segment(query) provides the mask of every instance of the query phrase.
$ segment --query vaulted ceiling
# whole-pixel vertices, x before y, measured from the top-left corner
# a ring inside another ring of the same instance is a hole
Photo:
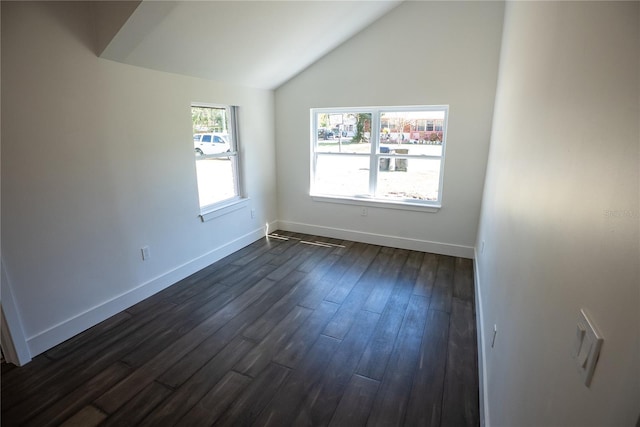
[[[357,1],[164,1],[144,0],[127,12],[128,19],[119,19],[124,23],[106,45],[101,54],[104,58],[138,66],[246,86],[269,89],[276,88],[400,4],[401,0]]]

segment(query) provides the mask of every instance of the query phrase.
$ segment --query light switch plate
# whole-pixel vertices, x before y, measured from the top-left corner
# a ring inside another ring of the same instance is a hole
[[[579,321],[576,330],[576,335],[574,341],[572,352],[572,356],[575,358],[579,354],[583,344],[586,331],[586,327],[583,322]]]
[[[599,356],[600,351],[603,343],[603,338],[584,309],[581,309],[574,340],[573,353],[576,360],[577,367],[584,383],[589,388],[593,375]]]

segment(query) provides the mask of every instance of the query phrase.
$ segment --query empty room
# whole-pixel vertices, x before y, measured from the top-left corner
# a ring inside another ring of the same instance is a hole
[[[330,425],[335,426],[640,426],[640,1],[153,1],[1,1],[1,153],[1,425],[8,426]]]

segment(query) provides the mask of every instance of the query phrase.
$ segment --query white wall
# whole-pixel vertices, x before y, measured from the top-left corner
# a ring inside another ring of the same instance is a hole
[[[280,226],[284,228],[358,240],[471,257],[477,230],[495,94],[503,12],[503,4],[495,2],[404,2],[378,21],[276,90],[276,121],[278,202]],[[309,197],[309,109],[315,107],[410,105],[418,104],[450,104],[450,109],[442,209],[435,213],[369,208],[368,217],[361,217],[358,206],[333,204],[314,201]]]
[[[132,67],[96,57],[93,15],[91,3],[60,3],[2,2],[2,257],[32,355],[38,353],[260,237],[265,223],[276,219],[275,194],[273,92],[243,88]],[[250,199],[249,206],[209,222],[200,223],[191,129],[190,106],[191,101],[239,104],[246,188]],[[139,251],[144,244],[150,247],[151,259],[143,262]],[[257,217],[251,220],[250,207],[256,208]]]
[[[513,2],[507,6],[491,148],[477,246],[485,245],[477,260],[483,331],[488,425],[496,426],[633,426],[640,415],[640,318],[639,185],[640,19],[639,2]],[[570,353],[580,308],[588,310],[605,339],[590,389],[583,385]],[[494,348],[489,347],[494,323],[499,328]]]

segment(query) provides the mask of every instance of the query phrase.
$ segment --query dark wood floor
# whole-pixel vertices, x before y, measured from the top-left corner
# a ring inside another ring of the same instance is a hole
[[[35,358],[22,369],[3,364],[1,383],[2,425],[49,426],[135,425],[152,426],[238,425],[427,426],[479,426],[478,383],[472,264],[471,260],[283,232],[289,239],[264,238]]]

